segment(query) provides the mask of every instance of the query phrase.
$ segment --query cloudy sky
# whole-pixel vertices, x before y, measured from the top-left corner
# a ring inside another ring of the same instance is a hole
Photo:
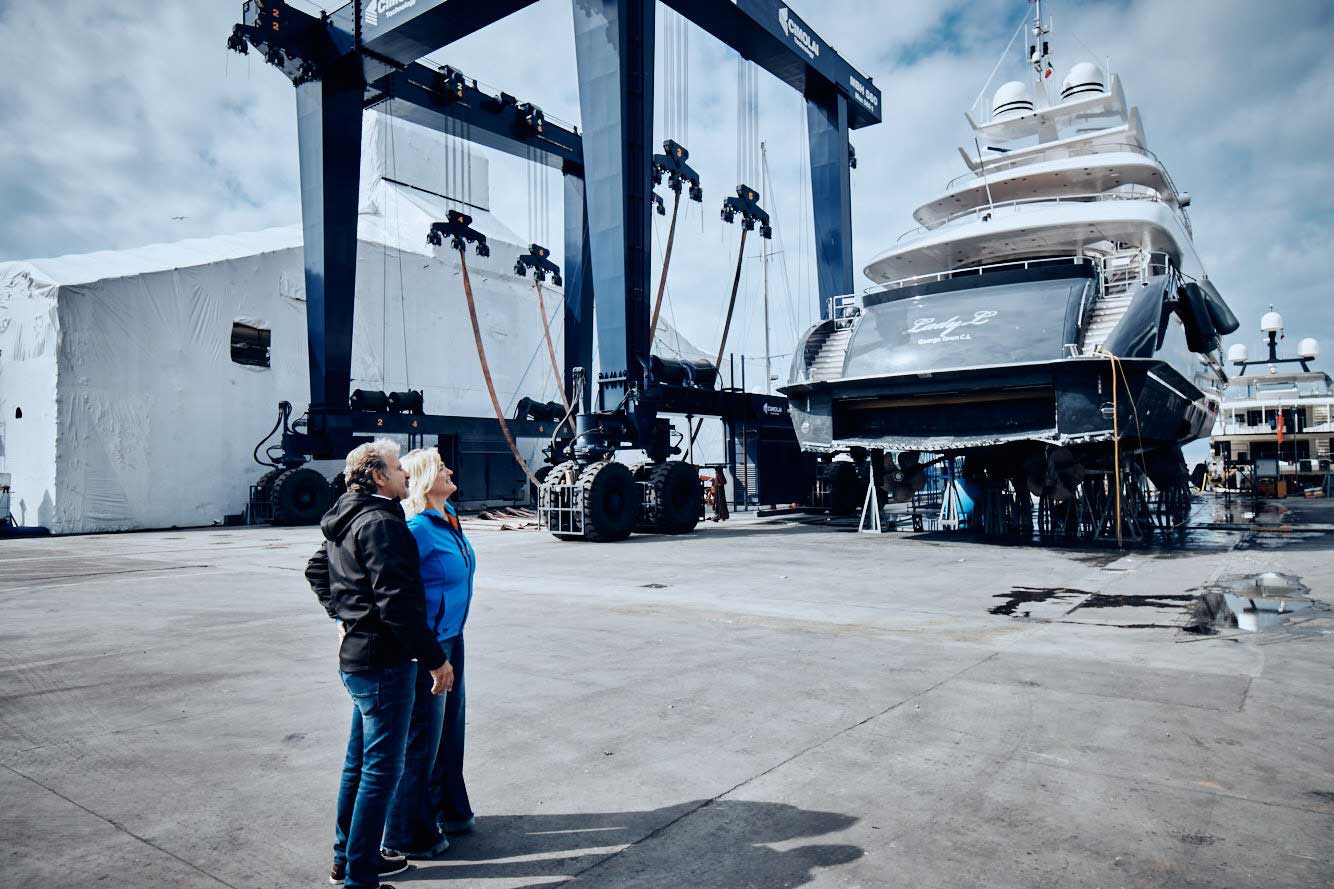
[[[9,88],[0,93],[0,259],[43,257],[264,228],[299,221],[294,102],[290,84],[253,54],[245,59],[224,50],[225,37],[239,16],[240,0],[170,0],[141,4],[92,4],[70,0],[0,0],[0,75]],[[1281,307],[1295,335],[1320,334],[1334,349],[1334,307],[1326,266],[1334,257],[1334,5],[1322,0],[1123,0],[1116,2],[1050,0],[1057,79],[1077,60],[1110,58],[1131,102],[1140,106],[1150,144],[1193,200],[1197,245],[1211,276],[1251,330],[1268,302]],[[885,123],[853,133],[860,165],[853,175],[856,268],[912,225],[910,211],[963,169],[955,147],[972,141],[962,113],[973,103],[1027,7],[1025,0],[829,0],[797,3],[795,9],[884,91]],[[737,181],[737,58],[689,26],[689,112],[670,135],[686,143],[704,180],[705,203],[689,207],[678,234],[668,309],[683,332],[710,353],[716,346],[739,232],[717,220],[717,206]],[[759,75],[759,136],[767,145],[770,172],[763,202],[777,221],[770,278],[775,371],[783,373],[796,334],[816,311],[809,211],[803,164],[804,114],[800,98],[765,74]],[[480,80],[541,105],[550,115],[576,123],[579,118],[569,1],[545,1],[436,55]],[[496,156],[492,162],[493,205],[498,215],[522,236],[530,224],[528,175],[521,162]],[[752,355],[763,353],[760,261],[748,260],[733,346]],[[559,183],[552,179],[551,230],[559,232]]]

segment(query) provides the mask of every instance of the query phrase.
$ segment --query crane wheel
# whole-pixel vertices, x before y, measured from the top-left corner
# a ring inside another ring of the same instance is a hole
[[[308,467],[285,470],[272,482],[273,524],[298,526],[317,524],[332,503],[332,491],[328,480],[320,473]]]
[[[639,487],[631,470],[623,464],[613,461],[607,461],[587,467],[578,478],[583,516],[584,538],[596,542],[612,542],[627,539],[634,529],[640,511],[641,499]]]
[[[692,532],[698,523],[701,511],[702,491],[698,466],[682,461],[674,460],[652,465],[647,478],[652,492],[653,514],[651,518],[652,531],[664,534],[683,534]]]

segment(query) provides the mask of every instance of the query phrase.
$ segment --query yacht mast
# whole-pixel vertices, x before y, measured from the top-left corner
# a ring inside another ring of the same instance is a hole
[[[1036,91],[1044,106],[1050,106],[1050,99],[1047,93],[1045,81],[1052,73],[1048,41],[1045,39],[1051,30],[1050,25],[1043,25],[1041,0],[1033,0],[1035,11],[1032,41],[1029,48],[1028,60],[1034,68]]]

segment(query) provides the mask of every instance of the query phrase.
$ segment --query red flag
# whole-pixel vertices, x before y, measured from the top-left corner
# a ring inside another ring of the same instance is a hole
[[[1285,422],[1284,415],[1281,409],[1280,409],[1277,415],[1277,422],[1276,426],[1277,430],[1277,441],[1280,446],[1283,442],[1285,427]]]

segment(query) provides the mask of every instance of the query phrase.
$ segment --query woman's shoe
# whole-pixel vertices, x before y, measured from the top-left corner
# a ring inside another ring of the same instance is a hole
[[[406,858],[394,855],[386,855],[382,849],[380,865],[378,871],[378,876],[385,876],[400,873],[407,870],[410,866]],[[346,877],[346,866],[335,863],[330,871],[329,882],[334,885],[342,885]],[[382,884],[380,889],[392,889]]]
[[[469,816],[468,818],[459,820],[441,822],[437,824],[438,827],[443,834],[457,834],[470,833],[475,829],[476,823],[475,816]]]
[[[432,859],[438,857],[448,850],[450,843],[445,837],[441,836],[437,842],[429,848],[424,850],[401,850],[385,848],[381,852],[387,856],[395,856],[407,859]]]

